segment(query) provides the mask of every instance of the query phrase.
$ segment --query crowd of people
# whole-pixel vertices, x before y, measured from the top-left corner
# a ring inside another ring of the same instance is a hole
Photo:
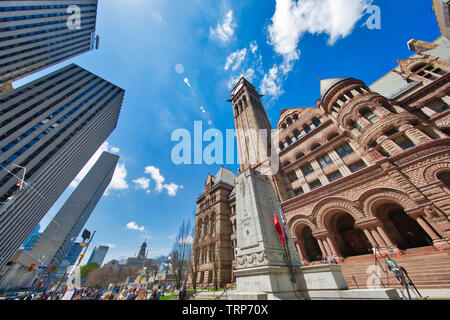
[[[80,288],[82,289],[67,289],[63,291],[54,292],[52,291],[48,291],[36,293],[28,292],[18,296],[16,300],[160,300],[163,293],[161,289],[161,284],[151,290],[132,288],[124,289],[119,292],[115,291],[103,291],[96,289]],[[186,286],[184,285],[179,292],[179,299],[183,300],[186,292]]]

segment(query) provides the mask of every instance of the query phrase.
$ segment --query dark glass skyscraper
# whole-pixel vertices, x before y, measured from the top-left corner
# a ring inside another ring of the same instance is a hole
[[[124,90],[76,65],[72,64],[48,75],[0,96],[0,269],[19,247],[92,156],[99,148],[116,126],[124,95]],[[19,182],[24,174],[25,180],[22,190]]]
[[[64,0],[42,1],[22,1],[0,1],[0,95],[11,89],[11,82],[75,56],[91,50],[94,46],[97,6],[98,0]]]

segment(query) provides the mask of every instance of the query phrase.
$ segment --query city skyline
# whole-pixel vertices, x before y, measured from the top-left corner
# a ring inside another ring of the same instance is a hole
[[[371,30],[363,26],[369,15],[352,20],[346,33],[340,33],[331,28],[298,30],[299,39],[290,39],[291,56],[279,53],[276,40],[277,24],[272,21],[275,13],[281,14],[274,2],[261,4],[256,2],[244,5],[225,1],[215,4],[196,1],[191,9],[184,3],[169,11],[170,6],[158,0],[151,4],[139,1],[125,5],[123,1],[99,2],[97,32],[101,38],[100,49],[70,60],[90,69],[128,90],[118,127],[102,149],[118,151],[121,158],[117,172],[122,175],[109,188],[109,194],[101,200],[85,228],[97,231],[91,249],[97,245],[111,245],[105,261],[136,255],[135,248],[148,236],[149,253],[152,257],[169,253],[182,218],[194,218],[195,200],[202,191],[199,183],[207,173],[216,174],[220,165],[175,166],[171,161],[170,151],[174,144],[170,139],[171,132],[178,128],[192,129],[194,120],[203,120],[204,129],[215,127],[223,131],[234,127],[231,105],[225,101],[230,98],[231,84],[241,75],[245,76],[259,89],[265,89],[263,102],[273,127],[282,107],[312,106],[320,94],[318,78],[352,76],[363,80],[369,85],[396,66],[396,60],[412,55],[405,43],[413,38],[432,42],[440,35],[433,13],[427,11],[429,4],[413,2],[405,9],[405,1],[390,3],[374,1],[381,8],[382,22],[380,30]],[[43,228],[51,218],[73,189],[68,189],[42,222]],[[410,16],[423,19],[428,27],[424,29],[407,22]],[[293,67],[285,76],[280,74],[281,67]],[[131,26],[121,22],[136,16]],[[237,165],[225,166],[237,173]],[[297,50],[302,50],[299,58],[293,59]],[[116,38],[125,42],[119,46]],[[349,11],[358,12],[353,6]],[[112,62],[117,68],[109,68]],[[200,23],[202,14],[206,19]],[[103,225],[107,216],[110,220]],[[156,76],[158,83],[152,80]]]

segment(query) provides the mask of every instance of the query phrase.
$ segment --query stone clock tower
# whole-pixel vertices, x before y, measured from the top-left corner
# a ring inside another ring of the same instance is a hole
[[[288,199],[287,191],[284,185],[276,146],[278,145],[276,132],[272,132],[272,128],[266,112],[261,102],[261,96],[252,84],[242,77],[235,86],[232,91],[232,98],[228,101],[232,102],[240,166],[240,173],[249,168],[253,169],[269,177],[276,191],[280,201],[284,201]]]

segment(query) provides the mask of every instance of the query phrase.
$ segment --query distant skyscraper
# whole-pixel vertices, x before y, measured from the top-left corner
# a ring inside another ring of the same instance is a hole
[[[99,148],[116,126],[124,94],[124,90],[112,84],[76,65],[72,64],[0,96],[0,181],[0,269],[20,246],[92,156]],[[25,183],[21,191],[18,183],[25,172]]]
[[[146,259],[147,253],[147,249],[146,251],[147,245],[145,241],[144,241],[141,246],[138,254],[137,257],[130,257],[126,259],[126,265],[129,266],[142,266]]]
[[[0,95],[11,89],[11,82],[90,50],[94,47],[94,35],[96,23],[97,5],[98,0],[65,0],[43,1],[0,1]]]
[[[95,247],[88,261],[88,265],[90,263],[96,263],[100,266],[101,266],[104,260],[109,249],[109,247],[107,246],[97,246],[99,247]]]

